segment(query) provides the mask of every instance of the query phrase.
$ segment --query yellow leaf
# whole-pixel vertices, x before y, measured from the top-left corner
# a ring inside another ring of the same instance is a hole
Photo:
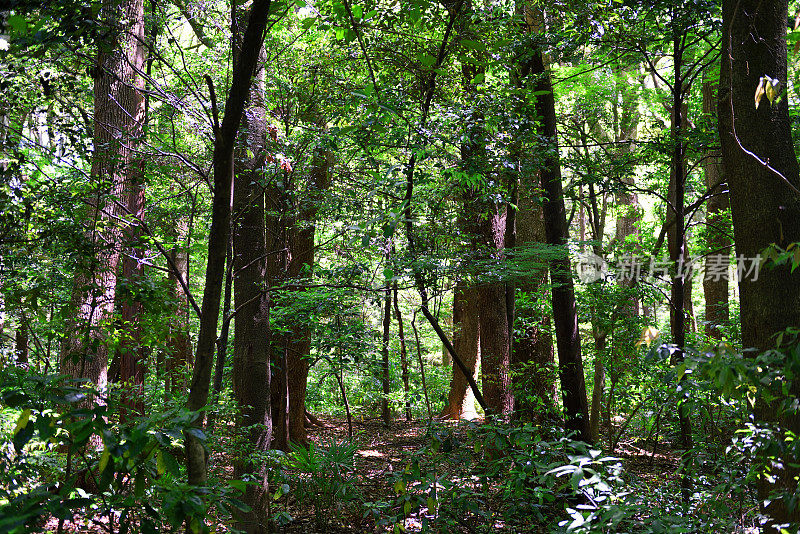
[[[31,409],[25,409],[20,415],[14,430],[14,436],[20,431],[26,427],[30,417],[31,413]]]
[[[765,78],[762,76],[760,79],[759,84],[756,90],[755,95],[755,106],[757,110],[761,100],[765,93]]]
[[[765,76],[765,93],[771,105],[773,104],[779,94],[781,83],[778,79],[774,79],[769,77],[770,76]]]
[[[403,481],[401,480],[397,480],[394,485],[394,489],[396,494],[400,495],[404,493],[405,491],[405,485]]]
[[[100,458],[98,468],[100,472],[104,471],[108,463],[110,458],[110,454],[109,449],[105,448]]]
[[[163,456],[162,451],[159,450],[157,454],[157,460],[156,464],[157,473],[159,476],[163,475],[166,471],[165,461]]]
[[[660,333],[658,329],[651,326],[647,326],[642,332],[639,340],[636,344],[637,347],[642,345],[646,345],[648,346],[655,340],[659,337]]]

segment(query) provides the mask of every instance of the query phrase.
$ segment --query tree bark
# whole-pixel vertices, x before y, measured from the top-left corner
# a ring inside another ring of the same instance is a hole
[[[103,0],[100,14],[111,30],[109,45],[98,54],[94,85],[95,110],[91,177],[98,193],[88,200],[90,227],[87,231],[87,239],[95,251],[88,266],[79,266],[76,271],[71,305],[77,311],[67,319],[66,336],[61,351],[61,372],[75,378],[86,378],[102,392],[107,384],[108,351],[105,329],[114,312],[121,229],[116,220],[126,214],[121,202],[130,192],[134,176],[141,174],[136,149],[142,134],[144,114],[143,82],[139,74],[144,67],[144,0]]]
[[[392,302],[392,289],[391,282],[387,280],[384,286],[384,297],[382,309],[383,315],[383,326],[381,352],[380,379],[382,387],[381,406],[381,416],[385,427],[390,427],[392,420],[392,416],[389,403],[389,397],[391,390],[390,361],[390,353],[389,349],[390,341],[391,314]],[[388,269],[391,264],[391,242],[386,244],[387,250],[385,254],[385,264]]]
[[[327,124],[320,112],[314,109],[315,124],[321,136],[313,153],[306,190],[298,198],[295,205],[297,219],[294,226],[288,231],[290,257],[287,276],[296,281],[297,292],[305,291],[307,285],[312,279],[315,262],[315,248],[316,220],[322,196],[330,187],[334,155],[323,136],[327,133]],[[308,442],[305,425],[305,404],[309,366],[309,359],[312,341],[312,332],[307,320],[298,320],[292,326],[292,331],[287,358],[289,438],[292,442],[304,445]]]
[[[234,463],[234,478],[254,477],[258,484],[248,486],[243,500],[252,510],[239,514],[237,527],[249,534],[268,532],[267,500],[268,470],[263,460],[251,461],[250,454],[260,455],[269,450],[272,438],[272,420],[270,386],[271,373],[270,324],[270,292],[267,286],[267,259],[264,188],[261,184],[267,138],[267,118],[263,95],[265,78],[263,66],[256,66],[249,90],[248,106],[244,113],[236,149],[232,220],[233,238],[233,299],[235,304],[233,358],[233,393],[239,409],[239,415],[236,420],[237,433],[244,435],[248,448]],[[266,53],[260,42],[258,48],[259,63],[266,62]],[[234,54],[242,54],[246,49],[237,50],[240,36],[234,35]]]
[[[496,280],[480,283],[477,288],[480,338],[481,370],[483,394],[491,414],[504,416],[508,415],[514,410],[514,399],[512,390],[510,373],[511,355],[510,351],[511,345],[505,283]],[[481,223],[483,245],[487,247],[492,261],[501,262],[505,239],[506,214],[501,212],[501,207],[495,204]]]
[[[241,52],[235,61],[230,90],[226,101],[224,118],[220,127],[215,127],[213,166],[214,180],[213,189],[212,219],[209,234],[207,268],[194,368],[187,404],[189,410],[195,412],[203,408],[208,400],[225,264],[226,251],[230,234],[231,204],[233,176],[233,151],[259,53],[262,48],[271,0],[254,0],[242,42]],[[207,476],[206,458],[203,444],[191,432],[185,435],[188,483],[199,487],[205,485]],[[255,503],[254,511],[261,509],[261,503]]]
[[[405,337],[403,317],[399,304],[399,294],[397,281],[393,283],[394,305],[394,309],[398,327],[398,336],[400,345],[401,375],[403,383],[405,400],[405,413],[407,421],[412,421],[410,397],[410,391],[409,368],[407,348]]]
[[[549,313],[542,313],[538,304],[539,299],[544,297],[541,289],[547,281],[548,273],[547,264],[543,262],[529,268],[527,276],[518,283],[519,289],[530,298],[525,301],[531,303],[529,307],[516,306],[519,333],[514,341],[512,369],[514,369],[515,390],[521,393],[516,398],[516,410],[527,418],[532,420],[553,413],[555,408],[556,386],[553,373],[555,358]],[[525,250],[543,244],[546,240],[542,207],[537,199],[539,186],[534,184],[536,177],[529,177],[523,174],[521,178],[517,220],[517,254],[527,258],[534,256],[530,252],[526,254]]]
[[[170,322],[168,338],[166,344],[171,349],[166,359],[166,383],[167,392],[173,395],[184,390],[185,386],[185,377],[191,358],[191,343],[189,335],[189,310],[187,298],[182,284],[178,277],[188,284],[189,264],[189,252],[187,246],[187,241],[189,229],[186,219],[179,216],[170,228],[171,236],[174,240],[174,244],[170,251],[170,259],[176,269],[168,271],[168,279],[171,297],[176,304],[173,317]]]
[[[146,350],[142,345],[142,316],[144,312],[144,306],[138,294],[139,288],[144,279],[144,266],[142,262],[144,251],[139,242],[141,238],[142,231],[136,220],[143,220],[145,208],[145,195],[143,179],[144,160],[135,163],[138,168],[131,173],[130,184],[126,186],[126,195],[125,204],[128,215],[133,218],[124,230],[123,243],[125,254],[122,263],[122,280],[126,283],[127,291],[117,291],[117,295],[122,297],[120,317],[122,330],[119,348],[120,358],[120,382],[123,387],[121,401],[124,407],[120,414],[123,420],[132,415],[145,415],[144,389]]]
[[[464,280],[458,280],[456,284],[453,300],[453,343],[455,350],[471,373],[474,379],[477,380],[479,359],[479,332],[478,309],[478,297],[476,289]],[[475,400],[464,373],[454,365],[453,367],[447,404],[440,415],[449,419],[473,418],[477,415],[474,406]]]
[[[788,4],[786,0],[763,2],[756,0],[724,0],[719,115],[724,175],[728,182],[737,258],[755,259],[768,245],[774,243],[785,248],[790,243],[800,242],[800,175],[792,140],[786,96],[771,105],[765,98],[756,109],[753,98],[761,76],[769,75],[787,85],[787,48],[786,41]],[[742,341],[744,347],[763,351],[775,347],[774,334],[787,328],[800,326],[800,272],[791,273],[788,265],[760,270],[757,278],[751,274],[739,277]],[[796,491],[796,469],[788,466],[797,460],[793,457],[783,458],[783,467],[773,467],[770,474],[776,478],[772,488],[763,476],[759,485],[759,498],[763,503],[772,491]],[[776,421],[789,431],[800,434],[800,418],[797,413],[777,413],[776,404],[757,403],[755,414],[758,421]],[[764,511],[778,523],[800,520],[798,511],[787,508],[785,498],[772,499]],[[791,394],[800,394],[796,379]],[[778,530],[774,523],[766,531],[773,532]]]
[[[711,338],[722,339],[722,327],[729,324],[729,307],[728,298],[729,288],[727,270],[724,276],[709,276],[709,272],[721,265],[728,266],[730,258],[730,224],[726,215],[729,208],[729,201],[727,187],[722,169],[721,150],[715,149],[707,152],[704,167],[706,187],[713,192],[706,205],[707,247],[709,254],[706,258],[706,274],[703,281],[705,301],[705,331]],[[716,107],[717,85],[710,81],[705,81],[702,88],[703,104],[703,112],[709,121],[717,117]]]
[[[574,292],[570,263],[567,248],[568,232],[561,177],[560,159],[558,152],[557,126],[554,95],[549,73],[545,68],[541,50],[536,50],[532,57],[530,73],[538,78],[535,84],[537,114],[542,117],[542,134],[550,146],[544,149],[547,155],[541,173],[542,189],[545,197],[543,207],[545,230],[548,244],[561,249],[562,255],[550,261],[553,311],[559,362],[559,373],[567,430],[575,432],[575,437],[583,441],[590,441],[588,409]]]

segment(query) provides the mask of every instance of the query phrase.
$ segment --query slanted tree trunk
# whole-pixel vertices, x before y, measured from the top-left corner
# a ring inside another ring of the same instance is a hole
[[[704,168],[706,187],[713,192],[706,205],[707,244],[708,254],[705,261],[706,271],[703,282],[705,301],[705,310],[706,334],[713,338],[721,339],[722,333],[721,328],[729,324],[729,311],[728,296],[729,290],[727,270],[721,271],[729,265],[731,244],[730,233],[730,224],[726,214],[729,208],[728,192],[724,177],[720,150],[712,150],[707,153]],[[716,104],[717,84],[707,80],[703,85],[703,112],[710,121],[716,116]]]
[[[114,311],[121,230],[116,220],[125,213],[120,203],[130,193],[129,189],[141,172],[136,151],[142,133],[144,106],[140,73],[144,67],[144,0],[103,0],[100,16],[111,30],[108,45],[101,47],[94,73],[94,96],[95,110],[91,177],[97,192],[86,200],[89,210],[89,225],[86,236],[95,252],[88,265],[77,267],[71,304],[76,313],[68,314],[66,336],[61,351],[61,372],[76,378],[86,378],[102,391],[107,385],[108,352],[105,329]]]
[[[785,248],[790,243],[800,242],[800,174],[791,135],[787,101],[785,97],[771,105],[765,97],[756,110],[753,99],[760,77],[767,75],[787,84],[787,1],[724,0],[719,115],[724,177],[728,183],[737,257],[756,258],[768,245],[775,243]],[[774,334],[787,328],[800,326],[800,272],[791,273],[787,265],[761,270],[756,278],[752,273],[739,278],[742,339],[743,347],[763,351],[775,347]],[[796,457],[783,458],[782,466],[774,462],[770,475],[776,478],[773,485],[763,476],[758,484],[760,501],[770,500],[764,511],[774,520],[766,532],[778,532],[777,523],[800,521],[799,511],[789,509],[786,498],[769,499],[770,492],[796,491]],[[778,413],[778,402],[758,402],[754,413],[758,421],[777,421],[788,431],[800,434],[800,418],[797,413]],[[792,396],[800,393],[796,379]]]
[[[478,299],[477,290],[464,280],[457,280],[453,300],[453,346],[465,365],[472,373],[473,378],[477,380],[479,357],[479,340]],[[474,418],[476,414],[474,405],[475,399],[464,374],[454,365],[453,367],[447,404],[440,415],[449,419]]]

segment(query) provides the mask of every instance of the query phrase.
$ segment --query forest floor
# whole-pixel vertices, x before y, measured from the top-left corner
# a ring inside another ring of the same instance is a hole
[[[426,436],[427,420],[397,420],[387,429],[379,418],[361,421],[353,421],[353,441],[357,446],[351,482],[360,496],[359,502],[371,502],[390,501],[396,497],[392,484],[392,474],[406,469],[408,454],[420,449],[430,442]],[[334,505],[326,508],[315,515],[313,502],[298,503],[292,496],[273,503],[273,514],[280,511],[288,512],[292,519],[287,525],[276,531],[281,533],[336,534],[390,531],[385,528],[376,528],[374,520],[364,517],[364,508],[359,506],[341,509]],[[668,449],[660,450],[655,454],[629,443],[621,442],[613,455],[623,460],[626,471],[655,486],[675,476],[679,463],[679,456]],[[348,426],[346,420],[323,416],[317,416],[325,427],[312,426],[308,430],[309,440],[323,447],[332,440],[342,441],[348,437]],[[64,533],[93,533],[108,532],[104,524],[92,523],[85,520],[65,523]],[[460,439],[467,439],[466,428],[453,422],[439,421],[440,424],[450,426]],[[412,516],[404,525],[408,532],[420,532],[420,520]],[[58,521],[51,517],[42,532],[56,532]],[[230,525],[221,524],[215,528],[218,533],[231,532]],[[221,466],[223,472],[233,472],[229,465]]]
[[[353,439],[358,445],[355,458],[355,479],[361,493],[369,501],[390,500],[396,497],[391,481],[391,475],[406,468],[409,453],[419,450],[430,442],[426,436],[427,420],[395,420],[390,428],[386,428],[378,417],[365,421],[353,421]],[[627,442],[619,442],[613,456],[621,459],[626,471],[654,486],[662,485],[665,480],[675,478],[680,462],[680,456],[664,446],[654,453]],[[375,528],[374,524],[362,521],[360,517],[352,516],[338,520],[327,517],[328,523],[324,526],[315,525],[313,513],[307,510],[301,512],[290,504],[289,511],[295,519],[282,533],[323,533],[336,534],[389,531]],[[347,421],[323,416],[317,417],[326,424],[326,428],[312,427],[308,429],[309,439],[318,444],[324,444],[332,439],[341,440],[347,437]],[[450,426],[461,439],[467,439],[467,430],[454,421],[437,420],[439,424]],[[422,529],[419,519],[413,517],[404,523],[407,532],[418,532]],[[478,418],[474,423],[482,423]]]

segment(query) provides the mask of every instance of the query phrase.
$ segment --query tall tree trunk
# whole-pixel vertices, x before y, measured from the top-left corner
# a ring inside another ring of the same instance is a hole
[[[496,415],[506,416],[514,410],[510,375],[511,351],[511,335],[509,325],[509,313],[505,281],[487,279],[480,282],[476,288],[480,329],[481,373],[484,399],[490,412]],[[470,215],[478,219],[476,226],[480,247],[480,254],[490,265],[504,262],[504,249],[506,245],[507,221],[508,214],[505,203],[493,201],[480,201],[477,210],[466,208]],[[486,146],[487,139],[482,111],[472,108],[466,130],[466,138],[461,147],[461,164],[464,171],[473,176],[488,176],[494,172],[487,157]],[[462,67],[462,85],[466,98],[473,104],[477,104],[479,93],[476,81],[486,71],[481,64],[483,58],[478,57],[475,64],[465,63]],[[472,32],[468,26],[462,32],[469,37]],[[472,7],[468,1],[465,14],[471,13]]]
[[[175,268],[169,270],[168,277],[170,292],[173,300],[176,304],[173,317],[170,322],[168,338],[166,344],[169,349],[166,361],[166,380],[168,393],[173,395],[179,392],[185,391],[185,377],[191,357],[191,343],[189,335],[189,312],[188,301],[181,280],[188,285],[189,264],[188,237],[189,227],[185,218],[179,216],[170,228],[171,236],[174,240],[174,244],[170,251],[170,259]]]
[[[215,428],[223,382],[225,366],[226,366],[230,333],[231,316],[233,276],[233,245],[231,236],[226,262],[226,270],[224,282],[222,309],[223,322],[220,328],[220,333],[216,343],[216,358],[214,364],[214,372],[212,386],[212,393],[211,408],[207,422],[208,428],[213,430]]]
[[[399,294],[397,281],[393,283],[394,305],[394,309],[398,327],[398,335],[400,346],[401,370],[401,375],[403,383],[405,400],[405,413],[407,421],[411,421],[412,417],[410,399],[410,392],[409,369],[407,347],[405,337],[403,317],[399,304]]]
[[[236,54],[230,90],[226,101],[224,118],[220,127],[215,127],[215,139],[213,163],[214,183],[211,226],[209,234],[207,268],[194,368],[187,406],[190,411],[196,412],[204,407],[208,400],[218,322],[226,252],[229,243],[233,176],[233,151],[259,54],[262,48],[271,0],[254,0],[242,42],[240,54]],[[207,468],[204,446],[194,434],[187,432],[185,436],[188,483],[199,487],[205,484],[207,477]],[[255,513],[263,509],[263,503],[255,498],[267,481],[261,480],[261,488],[250,487],[247,497],[254,496],[249,504]],[[266,371],[257,368],[254,373],[263,372],[268,380],[268,365]],[[258,532],[264,526],[252,529]]]
[[[144,307],[138,292],[144,277],[144,267],[142,262],[144,251],[139,242],[141,237],[141,226],[135,221],[144,219],[145,201],[144,184],[142,180],[144,163],[141,159],[138,163],[139,168],[130,179],[130,185],[126,186],[126,196],[125,203],[128,216],[133,218],[124,231],[123,237],[125,254],[122,263],[122,278],[129,289],[124,292],[117,291],[117,296],[122,298],[120,317],[122,331],[119,349],[120,357],[120,381],[124,388],[121,400],[124,408],[120,416],[137,415],[144,415],[144,385],[146,350],[141,344],[142,336],[142,318]]]
[[[712,150],[707,153],[704,168],[706,187],[713,192],[706,205],[707,245],[709,254],[706,258],[706,274],[703,281],[705,300],[705,308],[706,334],[713,338],[721,339],[722,333],[721,328],[729,323],[729,312],[728,295],[729,291],[727,266],[729,265],[731,244],[729,223],[726,214],[729,207],[729,199],[722,167],[721,150]],[[710,121],[716,116],[716,101],[717,85],[710,81],[705,81],[702,88],[703,102],[703,112]],[[724,273],[720,272],[721,267],[726,269]]]
[[[233,238],[233,298],[236,308],[234,319],[233,370],[233,393],[240,411],[236,421],[237,431],[245,436],[248,449],[234,464],[234,478],[241,479],[248,476],[255,477],[259,484],[247,487],[244,501],[253,510],[240,514],[238,527],[248,533],[266,532],[268,527],[267,502],[267,466],[262,460],[250,461],[251,453],[262,454],[269,450],[272,438],[272,420],[270,386],[270,293],[267,285],[267,260],[264,189],[260,184],[266,155],[267,133],[267,119],[263,95],[265,78],[263,68],[257,66],[249,92],[249,105],[244,114],[236,152],[232,218]],[[259,42],[259,62],[266,62],[266,54]],[[234,36],[235,44],[239,42],[238,36]]]
[[[464,280],[457,280],[453,300],[453,344],[457,354],[461,357],[464,364],[472,373],[473,378],[477,380],[477,376],[479,360],[479,338],[478,299],[477,290]],[[454,365],[453,367],[447,404],[440,416],[455,420],[463,418],[474,418],[476,414],[474,406],[474,397],[464,374]]]
[[[95,71],[94,96],[95,105],[92,167],[91,174],[97,193],[88,201],[90,226],[86,236],[96,251],[87,268],[79,267],[76,272],[71,306],[77,311],[67,319],[66,335],[61,352],[61,372],[76,378],[87,378],[100,390],[105,389],[107,381],[108,353],[104,329],[114,313],[115,295],[121,230],[116,221],[125,211],[115,199],[125,199],[136,176],[140,175],[136,147],[142,134],[144,106],[140,73],[144,67],[144,0],[103,0],[100,15],[111,30],[108,46],[101,47]]]
[[[510,346],[510,336],[505,283],[498,281],[487,281],[479,284],[476,290],[478,297],[481,363],[481,372],[484,398],[490,411],[496,415],[508,415],[514,410],[514,400],[511,384],[510,366],[511,362]],[[494,204],[481,224],[483,243],[489,250],[490,254],[496,262],[502,261],[506,226],[506,214],[501,212],[501,207]]]
[[[312,279],[315,260],[315,250],[316,220],[322,196],[330,186],[334,155],[325,138],[327,131],[327,124],[322,114],[315,110],[315,121],[321,135],[313,154],[306,190],[298,198],[295,208],[297,215],[296,224],[289,231],[289,248],[291,256],[288,266],[288,277],[296,281],[297,291],[304,291]],[[298,320],[293,325],[287,358],[289,438],[292,442],[305,445],[307,441],[305,425],[305,405],[310,353],[312,341],[312,332],[307,320]]]
[[[550,260],[553,312],[559,363],[559,374],[567,429],[576,433],[577,439],[590,442],[588,408],[573,283],[567,247],[568,233],[558,150],[555,98],[549,73],[545,68],[541,50],[535,50],[527,73],[535,76],[536,106],[537,114],[542,117],[542,136],[551,145],[544,149],[547,155],[541,173],[542,190],[545,196],[543,210],[547,243],[561,249],[561,256]],[[530,28],[535,28],[533,12],[525,15]]]
[[[606,333],[600,330],[593,324],[593,331],[595,346],[595,357],[593,387],[589,423],[591,438],[593,442],[598,443],[600,436],[600,420],[603,396],[605,388],[606,374],[603,359],[605,355],[606,345]]]
[[[20,314],[18,327],[15,332],[15,355],[16,365],[21,366],[27,366],[29,363],[29,328],[30,328],[28,316],[25,312],[21,312]]]
[[[383,314],[383,327],[381,351],[380,379],[382,386],[381,409],[381,416],[384,424],[387,428],[391,425],[392,417],[389,402],[389,396],[391,391],[390,360],[390,353],[389,349],[390,341],[391,314],[392,302],[392,287],[391,282],[387,280],[384,286],[384,297],[382,310]],[[387,269],[391,264],[391,241],[386,244],[385,263]]]
[[[514,370],[515,390],[520,393],[516,396],[516,409],[529,419],[533,419],[553,413],[556,405],[556,385],[553,374],[555,358],[549,313],[541,313],[538,301],[543,298],[542,287],[547,283],[548,271],[546,263],[528,268],[526,277],[518,283],[519,289],[530,298],[525,301],[530,303],[527,307],[517,306],[518,335],[514,341],[512,366]],[[528,178],[523,174],[518,206],[517,227],[517,255],[533,259],[530,253],[525,253],[526,248],[543,244],[546,240],[542,207],[538,202],[536,192],[540,188],[533,185],[533,177]]]
[[[787,81],[787,50],[786,39],[788,4],[786,0],[767,2],[756,0],[723,0],[723,29],[719,113],[724,175],[728,183],[737,256],[750,262],[773,242],[785,248],[789,243],[800,242],[800,174],[791,135],[787,101],[785,97],[771,104],[764,98],[757,109],[752,98],[761,77],[766,75],[779,79],[785,88]],[[751,274],[739,277],[742,341],[744,347],[763,351],[775,347],[774,334],[787,328],[800,326],[800,274],[785,265],[759,271],[757,278]],[[774,462],[770,475],[776,478],[773,486],[763,476],[759,483],[759,498],[763,504],[771,491],[797,491],[795,459],[793,455],[783,459],[782,466]],[[789,431],[800,434],[800,418],[796,412],[779,413],[775,403],[757,403],[755,416],[760,421],[778,421]],[[778,523],[800,520],[799,511],[789,509],[786,498],[771,499],[764,511]],[[800,394],[796,379],[791,395]],[[773,524],[767,531],[776,532],[778,528]]]
[[[511,316],[509,326],[510,332],[518,332],[513,323],[519,322],[519,333],[512,343],[512,366],[516,393],[516,408],[519,414],[530,420],[554,412],[556,391],[552,373],[554,365],[554,351],[549,314],[536,313],[535,305],[540,293],[540,288],[547,282],[548,272],[546,262],[529,269],[528,275],[518,283],[520,291],[529,297],[526,301],[532,304],[526,307],[515,306],[516,319]],[[529,155],[535,151],[528,140],[521,137],[514,142],[512,155],[518,166],[515,187],[517,193],[514,247],[516,256],[530,261],[534,258],[533,248],[546,242],[546,238],[542,207],[540,202],[541,182],[535,163]],[[525,90],[526,77],[530,72],[530,58],[525,55],[513,68],[511,77],[514,87],[519,90]],[[515,15],[521,18],[520,31],[528,36],[532,30],[525,20],[525,7],[523,2],[516,2]],[[533,126],[536,119],[527,100],[523,98],[520,102],[520,113],[524,114],[526,126]],[[584,218],[581,210],[580,219],[582,241],[584,237]],[[520,137],[531,129],[520,128]]]

